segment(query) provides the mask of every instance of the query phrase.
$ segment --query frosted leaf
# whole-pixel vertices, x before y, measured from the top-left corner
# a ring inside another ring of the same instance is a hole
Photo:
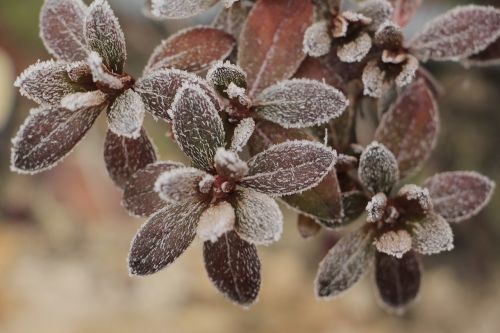
[[[238,87],[235,83],[231,82],[228,86],[223,92],[222,95],[226,95],[229,99],[238,101],[238,103],[247,108],[250,108],[252,105],[252,100],[247,96],[246,91],[244,88]]]
[[[393,256],[378,252],[376,256],[375,265],[375,281],[378,291],[379,296],[383,306],[391,312],[403,313],[408,305],[415,300],[419,293],[421,281],[421,269],[419,261],[416,255],[413,251],[409,251],[400,259]]]
[[[108,123],[109,129],[119,136],[123,136],[129,138],[138,138],[140,134],[145,112],[145,107],[140,95],[131,89],[128,89],[117,97],[110,108],[108,114]]]
[[[366,65],[363,71],[362,76],[362,80],[364,87],[364,95],[376,98],[380,98],[387,89],[386,76],[385,72],[379,67],[377,60],[370,60]]]
[[[453,233],[451,228],[447,221],[443,217],[438,214],[430,214],[420,221],[410,223],[413,241],[413,249],[418,252],[427,255],[436,254],[445,251],[449,251],[453,249]]]
[[[191,201],[193,198],[202,197],[199,192],[199,184],[206,174],[202,171],[191,167],[186,167],[182,168],[176,168],[163,173],[159,176],[154,185],[154,189],[164,201],[170,204],[173,204],[181,202]]]
[[[242,89],[244,93],[247,86],[246,78],[246,74],[239,66],[232,64],[228,61],[224,62],[220,61],[213,65],[207,73],[206,79],[214,88],[218,92],[225,97],[234,98],[238,96],[230,96],[226,91],[232,82],[236,87]]]
[[[387,196],[383,193],[378,193],[372,197],[370,201],[366,206],[367,216],[367,223],[373,223],[381,221],[383,219],[387,205]]]
[[[343,208],[344,216],[343,222],[347,223],[356,220],[361,214],[365,212],[366,207],[370,199],[362,192],[357,190],[352,190],[347,192],[342,193],[342,204]]]
[[[122,204],[128,212],[136,216],[149,217],[167,205],[165,201],[160,198],[158,194],[154,189],[154,185],[158,177],[165,172],[178,168],[183,167],[183,165],[179,163],[167,161],[168,162],[157,162],[149,164],[132,175],[129,178],[124,189]]]
[[[371,49],[372,47],[372,41],[370,36],[366,33],[361,33],[357,38],[352,41],[342,45],[337,49],[337,55],[341,61],[349,63],[358,62],[364,59]]]
[[[240,1],[238,0],[223,0],[223,1],[225,8],[230,8],[234,3]]]
[[[150,12],[155,16],[161,18],[185,18],[197,15],[215,5],[219,0],[149,0],[148,3]]]
[[[47,50],[57,59],[69,61],[77,61],[85,59],[86,55],[86,45],[83,33],[84,21],[85,16],[88,10],[85,4],[80,0],[45,0],[40,13],[40,36]]]
[[[385,253],[400,259],[404,256],[403,255],[412,249],[412,239],[410,234],[406,230],[402,229],[403,230],[391,231],[386,232],[376,239],[375,238],[374,244],[376,248],[379,252]]]
[[[171,107],[177,92],[185,82],[197,85],[204,89],[217,109],[219,108],[219,102],[212,89],[204,80],[193,74],[183,71],[182,70],[163,70],[155,71],[138,80],[135,85],[134,90],[141,95],[147,111],[151,113],[155,116],[164,119],[171,119],[167,112]]]
[[[131,247],[128,259],[129,271],[131,275],[147,275],[152,274],[166,267],[177,259],[189,246],[195,238],[197,229],[197,223],[202,213],[206,208],[206,204],[198,202],[189,202],[189,205],[184,201],[164,208],[151,217],[139,230],[132,241]]]
[[[86,61],[77,61],[79,62],[75,62],[67,63],[66,71],[70,80],[76,83],[78,83],[82,81],[88,81],[88,78],[91,78],[91,71],[89,66]]]
[[[317,186],[303,192],[280,198],[289,206],[301,214],[317,219],[320,224],[328,228],[336,227],[342,220],[344,214],[342,204],[342,197],[339,182],[336,171],[333,167]]]
[[[360,158],[358,173],[360,181],[371,191],[374,193],[384,192],[385,193],[389,193],[393,186],[399,179],[399,172],[396,159],[392,152],[382,144],[375,141],[366,147]]]
[[[398,87],[403,87],[409,84],[413,81],[416,76],[416,73],[419,67],[419,62],[417,58],[409,54],[407,56],[406,62],[402,67],[402,69],[395,79],[395,82]]]
[[[92,75],[94,82],[102,84],[107,87],[113,89],[118,90],[122,89],[124,85],[118,77],[114,76],[105,70],[103,66],[103,60],[98,53],[94,52],[90,52],[87,58],[87,62],[91,70]]]
[[[172,104],[171,112],[173,127],[173,133],[175,138],[183,152],[190,158],[195,167],[208,171],[213,170],[214,157],[217,149],[225,146],[225,133],[222,121],[218,114],[218,110],[212,102],[210,95],[198,85],[187,83],[178,91]]]
[[[319,21],[310,26],[305,32],[303,44],[303,49],[304,53],[310,56],[315,57],[319,57],[328,54],[331,48],[332,41],[332,37],[330,33],[330,25],[328,21]]]
[[[488,178],[476,172],[466,171],[458,171],[456,172],[447,172],[438,174],[426,180],[423,186],[428,189],[433,201],[435,212],[441,215],[449,222],[460,222],[470,218],[479,213],[490,200],[495,188],[495,183]]]
[[[255,111],[257,115],[265,119],[276,123],[285,128],[303,128],[321,124],[333,119],[338,118],[345,110],[349,102],[342,92],[328,85],[317,81],[305,79],[293,79],[281,82],[266,89],[258,96],[254,104]]]
[[[365,228],[361,228],[344,236],[331,248],[319,265],[318,272],[315,281],[315,293],[317,297],[324,298],[332,298],[337,296],[346,291],[362,278],[368,270],[373,260],[374,251],[372,246],[373,234]]]
[[[261,278],[260,273],[261,267],[256,247],[242,239],[238,236],[236,232],[232,231],[221,236],[215,243],[209,242],[204,242],[203,253],[206,270],[211,281],[220,292],[234,302],[245,307],[249,306],[257,300],[261,282]]]
[[[232,139],[230,149],[236,153],[241,152],[246,145],[253,133],[255,128],[255,121],[251,118],[243,118],[238,124],[234,130]]]
[[[496,41],[491,44],[484,50],[470,57],[462,62],[466,67],[475,66],[489,66],[496,65],[500,64],[500,36]]]
[[[234,37],[224,31],[209,27],[198,26],[198,27],[183,29],[162,42],[153,52],[144,71],[145,74],[156,70],[172,68],[184,70],[200,74],[207,71],[213,64],[228,57],[235,46],[235,42]]]
[[[222,201],[207,208],[203,213],[200,218],[198,226],[198,235],[202,241],[209,241],[214,243],[223,235],[227,232],[233,230],[235,223],[235,212],[231,204],[225,201]]]
[[[79,91],[83,91],[83,89],[71,81],[66,70],[67,66],[67,62],[57,61],[47,61],[43,62],[39,62],[29,67],[23,72],[19,76],[15,81],[14,85],[19,88],[21,95],[31,99],[39,104],[50,106],[51,105],[57,106],[63,97],[69,94]]]
[[[104,146],[104,158],[108,174],[118,187],[123,188],[135,172],[156,161],[156,154],[155,147],[149,139],[144,129],[140,129],[138,138],[127,138],[116,134],[109,130],[107,133]]]
[[[300,0],[276,0],[272,1],[258,1],[251,11],[240,35],[238,55],[238,63],[247,74],[249,96],[255,96],[264,89],[282,80],[290,78],[296,71],[305,57],[303,50],[303,40],[305,31],[313,23],[313,2]]]
[[[452,60],[457,61],[468,57],[486,49],[490,44],[500,37],[500,10],[493,7],[472,5],[460,6],[453,9],[427,23],[424,27],[412,40],[410,44],[414,54],[423,61],[432,60]]]
[[[69,94],[64,97],[61,101],[61,106],[66,109],[73,111],[75,111],[85,107],[92,107],[104,104],[108,98],[107,95],[99,90],[93,90],[95,91],[83,92],[78,92]]]
[[[215,181],[215,177],[209,174],[205,174],[198,184],[198,188],[200,192],[204,194],[208,194],[212,189],[214,185]]]
[[[248,175],[242,179],[241,184],[267,194],[277,196],[289,195],[310,189],[318,185],[333,167],[337,155],[335,151],[319,143],[304,140],[302,141],[290,141],[275,145],[264,151],[256,155],[247,162],[249,169]]]
[[[433,209],[432,199],[431,198],[428,189],[417,186],[413,184],[404,185],[398,192],[396,199],[399,205],[403,206],[403,207],[407,214],[415,214],[418,216],[424,215]]]
[[[304,215],[300,214],[299,213],[297,224],[298,231],[302,238],[307,239],[308,239],[317,235],[321,230],[321,225],[314,219]]]
[[[332,22],[332,37],[337,38],[346,37],[349,25],[349,23],[346,18],[342,15],[337,15]]]
[[[394,12],[394,9],[390,2],[386,0],[369,0],[362,3],[359,12],[364,15],[370,18],[372,21],[368,28],[372,31],[376,31],[381,24],[388,20],[391,20]]]
[[[85,27],[84,32],[87,45],[90,50],[98,53],[102,59],[106,68],[115,73],[122,73],[124,64],[126,59],[126,47],[124,34],[116,17],[106,0],[96,0],[89,6],[89,11],[85,19]]]
[[[418,9],[422,5],[422,0],[392,0],[394,7],[394,14],[393,19],[399,26],[404,27],[409,23],[414,16]]]
[[[11,162],[11,169],[19,173],[31,174],[40,172],[51,168],[71,152],[76,145],[84,136],[93,124],[106,105],[89,108],[84,108],[77,111],[71,111],[58,107],[42,107],[31,110],[30,114],[12,141]]]
[[[398,49],[403,45],[404,37],[403,33],[400,27],[391,21],[386,21],[380,25],[375,34],[374,40],[376,45],[380,46],[385,49],[393,50]]]
[[[248,167],[246,163],[240,159],[236,153],[232,151],[222,148],[218,148],[214,157],[215,167],[217,174],[221,176],[225,179],[233,181],[238,181],[244,177],[248,172]]]
[[[413,82],[398,98],[391,108],[383,116],[375,133],[375,139],[383,144],[393,152],[397,159],[402,178],[407,176],[418,170],[429,157],[436,143],[439,130],[439,116],[437,106],[432,92],[423,79],[418,79]]]
[[[283,216],[275,200],[267,195],[256,191],[250,188],[238,187],[236,191],[236,198],[234,202],[234,206],[236,215],[236,231],[241,238],[253,244],[260,245],[268,245],[280,239],[283,228]]]
[[[215,28],[223,30],[232,35],[236,38],[238,38],[240,34],[247,17],[253,5],[253,3],[245,1],[240,1],[240,2],[225,10],[220,11],[216,17],[212,25]]]

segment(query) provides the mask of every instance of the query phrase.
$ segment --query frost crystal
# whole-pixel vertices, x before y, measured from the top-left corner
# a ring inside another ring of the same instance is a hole
[[[382,192],[387,193],[391,190],[393,186],[399,179],[399,172],[396,159],[392,153],[383,145],[377,142],[373,142],[368,146],[366,148],[360,158],[358,174],[361,181],[366,187],[374,193]]]
[[[140,132],[144,118],[145,111],[145,107],[140,95],[131,89],[129,89],[116,98],[108,113],[108,119],[109,127],[115,134],[131,138],[137,138],[140,134]]]
[[[374,243],[378,251],[384,253],[394,256],[397,258],[402,258],[404,254],[412,249],[412,239],[410,234],[405,230],[399,230],[397,231],[389,231],[383,234],[374,241]]]
[[[326,84],[317,81],[305,79],[294,79],[281,82],[266,89],[258,96],[254,104],[255,110],[257,114],[265,119],[276,123],[285,128],[303,128],[321,124],[326,122],[331,119],[338,118],[345,110],[348,105],[348,101],[342,92]]]
[[[436,254],[445,251],[449,251],[453,249],[453,233],[451,228],[447,221],[444,218],[437,214],[431,214],[419,221],[413,222],[410,224],[412,228],[413,245],[413,249],[420,253],[427,255]]]
[[[150,9],[152,14],[158,17],[167,18],[184,18],[194,16],[208,9],[217,3],[220,0],[150,0]]]
[[[217,241],[220,236],[234,229],[236,216],[233,208],[226,200],[211,206],[204,211],[200,218],[198,226],[198,235],[202,241],[209,241],[213,243]]]
[[[369,52],[372,46],[372,41],[370,36],[366,33],[362,33],[354,40],[348,43],[341,45],[337,50],[337,55],[341,61],[349,63],[358,62],[364,59]]]
[[[61,101],[61,106],[69,110],[74,111],[78,110],[84,107],[91,107],[101,105],[105,103],[107,99],[107,95],[102,92],[98,90],[93,91],[73,93],[65,96]]]
[[[94,52],[90,52],[87,58],[87,62],[90,67],[92,74],[94,82],[98,82],[103,84],[109,87],[109,88],[118,90],[123,88],[123,84],[120,79],[112,75],[105,71],[102,59],[98,53],[93,51]]]
[[[332,41],[332,37],[330,33],[330,26],[329,22],[325,21],[321,21],[314,24],[307,29],[304,36],[304,43],[303,48],[305,53],[310,56],[315,57],[319,57],[328,54],[331,48]]]
[[[379,193],[372,197],[372,198],[365,208],[368,214],[367,219],[367,223],[374,223],[382,220],[384,216],[385,210],[387,206],[387,196],[383,193]]]
[[[230,149],[235,152],[241,152],[254,132],[255,126],[255,121],[251,118],[243,118],[238,124],[234,130],[232,139]]]
[[[154,188],[161,198],[168,203],[177,203],[187,201],[188,199],[196,197],[199,188],[199,184],[206,174],[204,172],[194,168],[186,167],[184,168],[179,168],[168,171],[159,176],[155,183]]]
[[[226,150],[223,148],[219,148],[216,153],[214,159],[215,165],[218,175],[222,176],[226,179],[234,181],[238,181],[244,177],[248,172],[248,167],[246,163],[239,158],[237,154],[231,151]]]
[[[235,209],[237,222],[236,223],[236,231],[240,237],[253,244],[260,245],[268,245],[280,239],[283,227],[283,216],[275,200],[267,195],[256,191],[249,188],[239,187],[236,193]]]

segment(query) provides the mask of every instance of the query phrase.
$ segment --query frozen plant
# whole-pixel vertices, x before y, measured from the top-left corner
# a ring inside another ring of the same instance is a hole
[[[80,0],[46,0],[41,11],[41,37],[54,60],[40,62],[28,68],[14,83],[23,95],[38,103],[13,141],[11,169],[23,173],[36,173],[54,166],[75,147],[104,110],[108,121],[104,158],[110,177],[123,191],[123,205],[132,215],[148,219],[133,239],[128,262],[131,275],[150,275],[172,264],[197,237],[202,241],[206,272],[218,290],[232,301],[245,307],[255,303],[260,287],[260,261],[255,247],[279,241],[283,220],[276,198],[298,213],[298,230],[304,238],[313,238],[320,230],[340,228],[360,219],[363,224],[353,232],[346,233],[321,262],[315,285],[318,298],[335,297],[350,288],[374,265],[377,290],[384,307],[401,313],[419,294],[422,270],[419,257],[453,249],[452,224],[473,217],[488,203],[496,185],[486,177],[472,171],[438,173],[419,186],[407,182],[408,177],[416,174],[429,158],[438,138],[440,125],[437,99],[442,91],[436,79],[420,65],[427,61],[457,61],[466,66],[492,65],[500,62],[500,9],[473,5],[458,7],[434,19],[408,41],[402,31],[423,2],[419,0],[367,0],[348,5],[339,0],[148,0],[148,13],[161,18],[182,18],[197,15],[220,3],[225,4],[211,26],[193,26],[173,34],[153,50],[141,76],[137,80],[125,71],[126,52],[123,31],[106,0],[96,0],[88,7]],[[171,161],[157,161],[157,153],[142,124],[148,113],[166,123],[172,138],[191,161],[190,167]]]

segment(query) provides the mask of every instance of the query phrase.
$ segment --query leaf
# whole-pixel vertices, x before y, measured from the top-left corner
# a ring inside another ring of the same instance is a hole
[[[283,228],[283,216],[275,200],[267,195],[256,191],[252,189],[243,187],[238,187],[236,191],[236,196],[233,203],[236,215],[236,231],[241,238],[250,243],[258,245],[268,245],[279,240],[281,236]]]
[[[303,44],[303,52],[308,55],[314,57],[320,57],[329,53],[331,49],[332,43],[332,37],[330,31],[330,24],[327,20],[322,20],[311,25],[305,32]]]
[[[373,260],[374,251],[372,246],[373,234],[365,228],[361,228],[344,236],[331,248],[319,265],[318,272],[315,281],[315,293],[317,297],[324,298],[332,298],[337,296],[347,290],[360,280],[368,270]]]
[[[384,217],[386,211],[387,205],[387,196],[383,193],[376,193],[371,199],[368,203],[366,207],[367,215],[367,223],[376,223],[382,221]]]
[[[305,140],[300,141],[290,141],[275,145],[255,156],[247,162],[249,169],[248,175],[242,179],[241,184],[266,194],[280,196],[292,194],[310,189],[318,185],[321,181],[333,167],[336,159],[336,152],[330,148],[318,143]]]
[[[254,96],[266,88],[282,80],[290,78],[298,68],[305,57],[302,48],[304,34],[307,28],[312,24],[313,16],[313,7],[311,1],[295,0],[258,0],[251,11],[240,35],[238,57],[238,63],[248,75],[249,95]]]
[[[86,45],[83,33],[84,22],[85,16],[88,10],[85,4],[80,0],[45,0],[41,10],[40,19],[40,34],[43,42],[48,52],[58,59],[68,61],[77,61],[85,59],[86,55]]]
[[[437,106],[433,94],[423,79],[418,79],[407,88],[398,98],[394,104],[382,118],[375,134],[375,140],[383,144],[396,156],[401,174],[402,178],[407,176],[419,170],[429,157],[436,143],[439,130],[439,116]]]
[[[230,181],[237,182],[243,178],[248,172],[248,167],[246,163],[240,159],[236,153],[232,151],[222,148],[218,148],[214,158],[215,166],[218,175]]]
[[[149,217],[167,205],[165,201],[160,198],[158,194],[154,189],[155,182],[160,175],[165,172],[182,167],[184,166],[179,163],[168,161],[164,162],[154,162],[139,170],[129,177],[128,181],[124,188],[123,199],[123,205],[128,212],[139,217]]]
[[[307,239],[308,239],[317,235],[321,230],[321,225],[314,219],[304,215],[300,214],[299,213],[297,224],[298,231],[302,238]]]
[[[165,202],[171,204],[177,204],[177,203],[196,200],[201,201],[204,197],[200,191],[200,183],[206,175],[206,173],[200,170],[190,167],[184,167],[180,168],[176,168],[163,173],[158,177],[153,188]]]
[[[100,90],[92,90],[94,91],[82,92],[78,92],[66,95],[60,102],[60,106],[71,111],[76,111],[82,108],[87,107],[93,107],[104,104],[108,100],[108,96]]]
[[[412,229],[411,231],[413,240],[413,249],[418,252],[427,255],[436,254],[445,251],[449,251],[453,249],[453,233],[451,228],[447,221],[441,216],[439,214],[431,213],[422,220],[413,222],[409,222]]]
[[[83,137],[94,123],[100,113],[105,108],[105,104],[97,107],[85,108],[75,111],[71,111],[57,107],[42,107],[31,110],[30,114],[12,141],[11,162],[11,169],[19,173],[32,174],[47,170],[53,167],[61,160],[72,151],[75,146]]]
[[[476,172],[466,171],[457,171],[455,172],[446,172],[438,174],[426,180],[423,186],[428,189],[432,198],[435,212],[443,216],[449,222],[456,223],[471,218],[482,210],[490,200],[495,188],[495,183],[488,178]]]
[[[101,57],[106,68],[115,73],[122,74],[123,68],[126,58],[126,47],[124,34],[116,17],[106,0],[96,0],[89,6],[89,11],[85,19],[85,28],[84,32],[87,45],[90,50],[98,53]]]
[[[173,125],[173,133],[175,138],[183,152],[190,158],[195,167],[208,171],[213,170],[214,157],[218,147],[225,147],[225,134],[222,121],[218,113],[218,109],[212,102],[210,95],[198,85],[187,83],[178,91],[172,104],[171,113]]]
[[[232,231],[223,235],[214,243],[208,241],[204,243],[203,254],[204,255],[205,267],[211,281],[221,293],[237,304],[244,306],[249,306],[256,301],[259,292],[261,280],[260,273],[261,266],[257,253],[256,247],[240,238],[236,232]]]
[[[219,109],[219,103],[215,94],[209,85],[196,75],[184,71],[173,69],[175,70],[161,70],[150,73],[136,82],[134,89],[141,97],[145,105],[147,111],[151,113],[155,116],[169,121],[170,117],[167,112],[171,107],[177,92],[184,83],[196,84],[205,90],[214,106]]]
[[[376,254],[375,267],[375,281],[381,301],[386,308],[392,311],[399,313],[404,312],[405,308],[417,297],[420,288],[421,278],[421,270],[419,260],[414,252],[410,251],[404,255],[401,259],[385,254],[379,252]]]
[[[90,68],[94,82],[102,85],[112,90],[118,90],[123,89],[124,85],[121,80],[117,77],[113,75],[106,70],[105,69],[103,64],[103,60],[98,53],[93,51],[89,54],[87,58],[87,62]]]
[[[156,161],[156,151],[154,146],[148,137],[144,129],[140,128],[139,135],[137,138],[129,138],[115,134],[109,129],[107,133],[104,146],[104,158],[108,173],[117,186],[123,189],[134,173],[139,170]]]
[[[351,63],[359,62],[363,60],[368,54],[372,47],[372,40],[368,33],[361,33],[358,37],[353,40],[338,47],[337,51],[337,55],[340,60],[344,62]]]
[[[232,139],[230,147],[231,150],[237,153],[242,151],[251,137],[254,131],[255,127],[255,121],[251,118],[244,118],[237,125],[234,130]]]
[[[410,44],[414,54],[422,61],[433,60],[448,60],[457,61],[468,57],[478,53],[485,49],[500,36],[500,10],[493,7],[472,5],[466,6],[459,6],[435,18],[424,26],[422,30],[414,37]]]
[[[256,98],[254,109],[257,115],[265,119],[276,123],[285,128],[300,128],[309,127],[327,122],[328,120],[338,118],[344,111],[349,103],[343,93],[336,89],[323,83],[316,81],[304,79],[295,79],[281,82],[266,89]]]
[[[43,61],[32,65],[19,75],[14,84],[19,89],[21,94],[39,104],[47,106],[57,106],[65,96],[80,91],[84,91],[83,87],[79,87],[76,83],[72,82],[68,76],[67,69],[68,63],[63,61]]]
[[[236,38],[239,37],[244,24],[253,5],[253,3],[249,3],[242,1],[240,1],[227,9],[220,11],[212,24],[214,28],[226,31]]]
[[[464,65],[468,67],[469,66],[489,66],[496,65],[500,64],[500,36],[496,41],[490,44],[487,48],[463,61]]]
[[[403,255],[412,249],[412,238],[408,231],[403,229],[399,230],[388,231],[379,236],[374,242],[374,244],[378,251],[395,257],[401,259]]]
[[[228,88],[231,83],[235,84],[237,87],[247,89],[246,74],[239,66],[232,64],[228,61],[224,62],[220,61],[213,65],[207,73],[206,79],[219,94],[227,98],[231,97],[227,93]]]
[[[206,209],[201,216],[198,227],[198,235],[202,241],[208,241],[215,243],[220,237],[234,229],[236,217],[235,212],[231,204],[226,201],[220,201]]]
[[[404,215],[407,217],[412,216],[417,218],[421,218],[427,215],[433,208],[432,200],[429,193],[428,189],[417,186],[413,184],[406,184],[399,190],[395,198],[392,199],[393,206],[397,206],[398,211],[404,212]]]
[[[350,191],[342,193],[342,203],[343,211],[345,216],[344,219],[344,223],[351,222],[355,220],[364,212],[369,200],[363,192],[355,190]]]
[[[393,20],[401,27],[405,27],[411,20],[421,5],[423,0],[392,0],[394,7],[394,15]]]
[[[363,70],[362,76],[362,80],[364,87],[364,95],[376,98],[381,98],[384,93],[390,88],[390,86],[386,78],[386,72],[381,69],[377,60],[370,60],[366,65]]]
[[[368,146],[367,146],[360,157],[358,173],[360,181],[371,191],[376,194],[380,192],[389,193],[393,186],[399,179],[399,172],[396,159],[392,152],[388,150],[385,146],[377,142],[373,142]]]
[[[184,202],[171,205],[159,211],[148,220],[139,230],[132,242],[128,259],[129,271],[131,275],[147,275],[152,274],[166,267],[176,260],[189,246],[195,238],[197,225],[199,218],[207,205],[199,202]]]
[[[198,26],[198,27],[183,29],[162,42],[153,52],[144,71],[146,73],[162,69],[174,68],[196,73],[202,73],[207,71],[212,65],[218,61],[226,59],[232,51],[236,44],[234,38],[229,34],[221,30],[209,27]]]
[[[128,89],[117,97],[111,106],[108,113],[108,121],[109,129],[119,136],[123,136],[128,138],[135,139],[140,136],[145,112],[145,107],[140,95],[131,89]]]
[[[376,31],[380,25],[384,23],[385,21],[390,20],[394,13],[394,9],[390,2],[386,0],[369,0],[363,2],[358,12],[363,15],[371,19],[372,21],[368,28],[371,31]]]
[[[189,17],[194,16],[210,8],[218,2],[218,0],[148,0],[149,9],[154,16],[161,18],[185,18]]]

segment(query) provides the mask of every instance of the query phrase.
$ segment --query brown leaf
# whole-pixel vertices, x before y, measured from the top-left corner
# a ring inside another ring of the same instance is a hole
[[[218,61],[227,58],[235,46],[235,40],[230,34],[218,29],[207,27],[195,27],[182,30],[178,32],[162,42],[153,52],[145,69],[145,74],[160,69],[179,69],[197,73],[202,73],[208,70],[212,64]]]
[[[421,278],[421,270],[419,261],[415,252],[411,251],[405,254],[401,259],[377,251],[375,263],[375,280],[380,299],[384,306],[391,310],[399,313],[404,311],[407,306],[417,297],[420,288]]]
[[[159,210],[166,206],[166,202],[159,197],[158,193],[154,189],[156,180],[163,173],[183,166],[182,164],[174,162],[167,161],[165,162],[158,162],[150,164],[133,174],[129,179],[124,189],[123,198],[123,205],[128,212],[136,216],[144,217],[148,217],[155,213]]]
[[[375,134],[375,139],[386,146],[396,157],[402,178],[407,176],[419,170],[429,157],[436,143],[439,129],[439,116],[437,106],[433,94],[423,79],[418,79],[411,84],[399,97],[391,108],[382,118]]]
[[[486,177],[476,172],[466,171],[457,171],[455,172],[446,172],[435,175],[425,181],[423,186],[428,189],[434,205],[434,211],[443,216],[449,222],[460,222],[470,218],[477,214],[490,200],[495,188],[495,183]]]
[[[223,30],[230,34],[236,38],[239,37],[244,24],[253,5],[244,1],[239,1],[231,6],[231,7],[221,11],[215,19],[213,23],[213,27],[219,29]]]
[[[105,141],[104,154],[104,158],[109,175],[118,187],[124,188],[127,182],[135,172],[156,161],[156,154],[154,146],[150,141],[144,129],[140,129],[140,134],[138,138],[129,138],[115,134],[110,130],[108,130]]]
[[[496,65],[500,64],[500,36],[496,41],[492,43],[484,50],[474,55],[463,61],[466,66],[487,66]]]
[[[220,237],[217,241],[213,243],[209,241],[204,242],[203,255],[204,255],[205,267],[210,279],[219,291],[232,301],[243,306],[249,306],[256,301],[259,292],[261,280],[260,273],[260,261],[258,257],[256,247],[240,238],[234,231],[230,231]]]
[[[16,172],[29,174],[44,171],[53,167],[61,160],[71,152],[76,145],[84,136],[93,124],[101,112],[105,108],[105,104],[100,106],[72,111],[58,107],[43,107],[31,110],[30,114],[12,141],[11,164],[11,169]]]
[[[399,172],[397,162],[395,156],[383,145],[377,142],[373,142],[366,147],[361,156],[359,162],[358,175],[360,180],[363,185],[375,194],[381,192],[388,194],[399,179]]]
[[[303,38],[306,29],[312,24],[313,16],[313,7],[311,1],[297,0],[258,0],[252,10],[241,33],[238,57],[238,64],[244,69],[248,76],[249,95],[254,96],[267,87],[282,80],[290,78],[298,68],[305,56],[302,49]]]

